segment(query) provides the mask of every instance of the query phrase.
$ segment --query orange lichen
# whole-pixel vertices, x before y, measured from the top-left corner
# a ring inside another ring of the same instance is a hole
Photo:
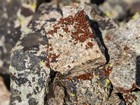
[[[75,29],[75,31],[72,31],[72,33],[71,37],[76,41],[83,42],[87,40],[88,38],[92,38],[93,37],[93,33],[90,32],[89,28],[90,26],[86,18],[86,14],[85,16],[83,9],[82,11],[78,11],[80,12],[76,13],[74,17],[73,16],[69,16],[63,19],[61,18],[59,22],[58,20],[58,23],[53,26],[53,30],[50,30],[47,34],[53,35],[53,34],[57,32],[58,28],[59,30],[61,26],[63,30],[63,31],[67,33],[70,32],[68,27],[70,26],[68,25],[73,25],[73,26]],[[61,34],[60,36],[62,36]]]
[[[68,33],[66,34],[61,33],[57,34],[61,37],[64,37],[64,35],[70,35],[71,38],[68,41],[74,45],[75,45],[80,42],[81,42],[81,44],[87,40],[88,39],[92,39],[93,37],[93,33],[91,29],[90,31],[90,25],[88,21],[87,20],[84,10],[80,10],[82,11],[78,11],[74,16],[71,16],[71,15],[65,18],[61,18],[57,23],[53,25],[53,29],[48,31],[47,33],[48,37],[48,39],[49,39],[55,35],[55,33],[57,33],[60,28],[63,32]],[[50,44],[49,40],[48,41],[48,49],[49,51],[47,52],[48,58],[46,59],[49,59],[46,64],[49,68],[50,64],[48,64],[52,62],[56,62],[58,61],[57,59],[60,55],[61,54],[56,55],[53,51],[53,49],[51,45]],[[88,40],[85,45],[86,50],[87,49],[90,48],[95,44],[90,40]],[[87,75],[83,75],[84,76],[88,79]],[[70,27],[73,27],[71,30]],[[67,67],[71,68],[70,66]],[[80,75],[79,78],[81,77]]]
[[[120,92],[126,93],[130,92],[135,89],[137,88],[136,84],[132,84],[132,88],[128,89],[125,89],[121,87],[116,87],[116,90]]]
[[[103,68],[99,73],[99,75],[101,75],[103,77],[108,77],[112,70],[112,67],[107,66]]]
[[[91,73],[84,73],[86,74],[82,74],[78,76],[76,76],[77,79],[84,80],[89,80],[93,78],[93,74]]]
[[[74,78],[80,80],[91,80],[93,78],[93,74],[91,73],[84,73],[86,74],[82,74],[74,77],[68,76],[64,79],[71,80]]]

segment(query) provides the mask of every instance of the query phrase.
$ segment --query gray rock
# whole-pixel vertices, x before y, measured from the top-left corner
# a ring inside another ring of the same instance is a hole
[[[40,105],[44,104],[44,100],[41,100],[45,98],[46,88],[48,84],[48,80],[50,71],[50,69],[46,67],[45,61],[46,59],[46,47],[45,45],[43,46],[44,43],[41,42],[45,42],[47,45],[47,43],[46,39],[41,34],[34,32],[28,34],[20,40],[14,48],[13,48],[11,56],[11,64],[9,70],[10,68],[11,82],[11,94],[12,92],[11,101],[11,105],[17,104],[26,105],[24,104],[33,105]]]
[[[130,90],[134,88],[136,88],[135,87],[136,82],[140,83],[138,82],[140,81],[136,81],[138,77],[137,74],[138,72],[139,74],[139,69],[136,70],[136,59],[140,54],[140,35],[139,37],[140,31],[139,32],[140,23],[140,19],[136,19],[138,20],[133,20],[127,23],[126,26],[123,26],[119,28],[114,29],[108,32],[103,36],[104,38],[105,43],[108,49],[110,57],[110,66],[114,67],[113,68],[111,73],[109,77],[114,87],[118,89],[120,91]]]
[[[117,0],[111,1],[113,0],[108,0],[101,5],[98,7],[102,10],[100,11],[104,11],[102,12],[104,13],[108,16],[113,19],[121,19],[125,17],[126,17],[127,13],[127,12],[129,8],[128,4],[123,0]]]
[[[19,39],[21,35],[21,30],[22,32],[23,28],[27,26],[27,24],[31,18],[34,12],[35,8],[35,1],[37,0],[20,0],[22,1],[16,0],[10,0],[4,1],[6,0],[1,0],[0,3],[0,24],[1,22],[0,27],[0,73],[5,74],[9,74],[9,72],[8,68],[10,64],[10,54],[11,50],[15,45],[16,43]]]

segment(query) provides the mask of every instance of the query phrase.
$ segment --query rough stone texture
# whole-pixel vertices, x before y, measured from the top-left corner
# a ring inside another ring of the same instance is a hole
[[[0,73],[4,73],[3,74],[7,73],[7,74],[9,73],[8,69],[10,62],[10,52],[13,47],[19,39],[21,35],[21,29],[24,27],[22,26],[26,27],[26,25],[31,18],[32,14],[34,13],[35,7],[35,0],[1,0],[0,3],[0,24],[1,22],[0,27]]]
[[[0,92],[0,105],[9,105],[10,99],[10,94],[6,87],[6,85],[8,89],[10,88],[9,73],[9,68],[8,70],[10,63],[10,58],[11,50],[16,43],[19,39],[21,35],[21,28],[23,24],[26,26],[25,24],[27,23],[33,14],[34,13],[35,5],[35,0],[0,0],[0,75],[5,78],[3,78],[3,79],[6,84],[3,83],[1,79],[0,83],[1,81]],[[25,18],[26,16],[26,20]],[[23,21],[24,19],[24,23]]]
[[[99,105],[108,105],[111,103],[107,101],[110,99],[111,100],[109,96],[110,96],[110,92],[112,88],[111,89],[111,84],[108,78],[109,73],[107,73],[107,68],[106,69],[101,68],[97,70],[98,72],[99,73],[94,72],[92,73],[87,73],[78,75],[73,77],[69,76],[61,75],[62,74],[57,74],[52,83],[52,84],[49,85],[51,89],[51,91],[46,95],[48,96],[47,105],[57,105],[56,102],[63,102],[63,104],[62,105]],[[118,105],[121,101],[117,95],[118,98],[112,100],[114,101],[117,99],[118,103],[118,104],[116,103],[115,105]],[[60,91],[55,91],[56,89],[60,89]],[[102,69],[105,70],[106,70],[106,72],[103,72]],[[108,70],[110,70],[109,67]]]
[[[34,15],[32,19],[28,25],[28,29],[29,28],[34,31],[42,33],[44,35],[46,35],[45,28],[45,27],[49,27],[50,25],[51,24],[52,24],[56,21],[60,19],[62,17],[62,13],[60,8],[59,8],[55,5],[44,3],[41,5],[40,5],[38,9]]]
[[[11,59],[10,71],[11,75],[11,90],[12,96],[11,101],[11,105],[17,104],[24,105],[43,105],[46,94],[48,90],[48,85],[50,69],[46,67],[46,62],[45,62],[47,57],[46,53],[47,45],[48,41],[46,36],[45,35],[43,26],[46,25],[48,25],[56,19],[53,19],[57,16],[62,16],[57,8],[50,5],[42,5],[38,10],[38,12],[34,15],[34,17],[26,29],[24,33],[23,31],[21,38],[16,45],[12,50]],[[41,9],[42,11],[39,11]],[[48,15],[46,13],[47,11]],[[43,9],[45,10],[44,12]]]
[[[76,73],[81,72],[85,72],[102,65],[106,63],[105,58],[100,49],[95,39],[94,38],[94,34],[93,30],[90,25],[89,21],[86,16],[86,14],[82,8],[77,6],[66,6],[66,7],[62,9],[63,17],[65,18],[62,18],[50,27],[45,27],[48,39],[48,57],[49,57],[47,65],[54,70],[65,74],[66,73],[70,72],[70,73],[74,72]]]
[[[4,81],[2,77],[0,77],[0,105],[9,105],[10,101],[10,93],[7,89],[4,83]]]
[[[140,83],[138,82],[140,81],[136,81],[138,77],[137,73],[139,73],[139,67],[136,71],[136,59],[140,54],[140,30],[139,32],[140,24],[140,19],[136,20],[133,20],[127,23],[126,26],[123,26],[121,27],[110,31],[104,35],[104,40],[107,47],[109,51],[110,57],[110,65],[113,66],[113,69],[109,77],[114,87],[118,89],[120,91],[125,91],[130,90],[136,87],[136,85],[135,87],[136,82]]]
[[[47,38],[40,33],[36,32],[34,32],[31,30],[27,28],[26,28],[28,31],[23,32],[22,38],[21,39],[13,49],[12,51],[11,60],[10,72],[11,74],[11,91],[12,95],[11,100],[11,105],[17,104],[24,105],[42,105],[44,104],[44,100],[43,100],[45,97],[46,89],[48,81],[49,73],[50,71],[48,67],[47,69],[45,64],[46,58],[46,50],[47,46],[45,46],[47,43]]]
[[[11,60],[10,70],[11,80],[11,91],[12,95],[11,100],[11,105],[17,104],[24,105],[43,105],[44,103],[44,101],[45,93],[48,81],[49,73],[50,72],[49,68],[47,68],[45,64],[46,56],[46,48],[45,43],[47,43],[47,41],[45,37],[43,37],[40,33],[32,32],[31,30],[31,33],[29,33],[22,38],[13,49],[12,51]]]

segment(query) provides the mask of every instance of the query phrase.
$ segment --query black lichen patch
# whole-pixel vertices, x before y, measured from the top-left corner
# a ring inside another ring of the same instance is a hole
[[[16,101],[17,99],[19,103],[20,102],[22,101],[20,96],[15,96],[17,97],[14,97]]]
[[[28,82],[28,79],[26,78],[19,77],[21,78],[16,78],[15,83],[19,86],[23,85]]]
[[[21,7],[21,14],[26,17],[33,15],[33,11],[30,9],[25,7]]]
[[[41,89],[43,89],[45,86],[45,82],[46,82],[43,78],[39,78],[38,81],[38,83]]]
[[[40,56],[37,56],[41,59],[40,60],[45,62],[47,57],[47,56],[46,52],[41,52]]]
[[[17,89],[13,89],[12,86],[10,90],[12,94],[11,96],[10,105],[13,105],[13,103],[16,99],[17,100],[20,102],[22,101],[21,98],[22,97],[16,96],[22,93]],[[15,94],[17,95],[12,95]]]
[[[29,104],[30,105],[37,105],[39,103],[37,102],[36,101],[34,98],[30,98],[28,102]]]
[[[41,61],[37,58],[39,57],[34,56],[36,55],[31,54],[28,52],[23,52],[23,50],[21,50],[13,52],[13,56],[11,57],[12,61],[11,59],[11,64],[14,68],[15,67],[16,70],[21,71],[26,70],[24,69],[29,69],[33,70],[39,66],[38,62]],[[30,58],[29,60],[27,59]],[[28,64],[30,65],[25,65]]]
[[[26,97],[29,98],[33,95],[30,93],[29,94],[28,93]]]
[[[17,94],[21,94],[21,92],[17,89],[15,89],[11,87],[10,89],[11,93]]]

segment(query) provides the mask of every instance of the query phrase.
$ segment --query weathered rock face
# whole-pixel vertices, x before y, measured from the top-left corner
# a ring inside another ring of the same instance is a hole
[[[34,12],[35,8],[35,0],[10,0],[4,1],[6,0],[1,0],[0,3],[0,24],[1,22],[0,27],[0,73],[4,74],[8,74],[9,73],[8,69],[10,62],[10,53],[11,49],[15,46],[16,42],[18,41],[20,37],[22,32],[21,32],[24,27],[26,27],[27,24],[31,18]]]
[[[50,86],[51,91],[47,94],[47,105],[57,105],[58,102],[62,102],[64,103],[59,105],[62,105],[64,104],[69,105],[84,105],[82,104],[91,105],[101,105],[104,103],[105,105],[109,105],[108,99],[112,100],[109,98],[111,89],[111,84],[109,80],[108,79],[107,75],[106,75],[102,72],[101,71],[103,70],[100,70],[100,74],[98,71],[99,74],[94,73],[96,72],[91,73],[87,73],[75,76],[75,77],[61,75],[61,74],[56,75],[53,82]],[[118,100],[119,96],[117,99],[118,103],[118,105],[121,101],[119,98]],[[116,101],[116,99],[113,99],[114,100],[112,101]],[[55,91],[59,89],[61,90],[57,91]]]
[[[110,76],[110,79],[115,87],[118,87],[123,88],[126,90],[128,90],[132,88],[135,83],[136,75],[136,58],[140,53],[140,42],[139,35],[140,31],[138,30],[140,26],[140,20],[135,20],[137,21],[131,21],[124,27],[118,28],[120,29],[115,29],[109,32],[104,36],[106,45],[109,50],[110,58],[110,62],[113,67],[113,70]]]
[[[4,82],[1,76],[0,79],[0,105],[9,105],[10,101],[10,93],[5,86]]]
[[[41,30],[35,26],[43,25],[40,23],[46,19],[45,17],[44,20],[41,19],[44,17],[38,17],[31,21],[29,25],[30,29],[28,28],[26,28],[25,33],[24,31],[21,38],[18,42],[17,45],[13,48],[11,56],[11,64],[9,70],[10,68],[11,80],[11,94],[12,92],[11,101],[10,105],[19,105],[17,104],[26,105],[44,105],[44,99],[46,95],[47,91],[48,84],[49,78],[50,68],[47,68],[46,66],[46,62],[45,62],[47,57],[46,53],[47,45],[48,41],[47,38],[43,32],[43,27]],[[50,15],[50,18],[47,18],[47,20],[46,24],[50,24],[49,23],[55,14],[56,11],[54,12],[51,11],[51,13],[54,13],[54,15]],[[38,23],[37,24],[37,19],[40,22]],[[54,8],[52,9],[57,10],[58,9]],[[47,9],[45,8],[44,8],[45,10]],[[43,10],[41,13],[42,14]],[[43,16],[45,15],[40,15]],[[33,25],[34,23],[34,27]]]
[[[5,78],[3,78],[5,82],[8,87],[9,88],[10,88],[9,85],[10,85],[9,80],[10,79],[9,72],[10,58],[11,50],[15,45],[18,40],[19,40],[22,33],[22,29],[23,23],[25,28],[27,24],[31,18],[34,12],[35,8],[35,0],[1,0],[0,3],[0,75]],[[9,105],[10,101],[10,94],[8,90],[7,91],[4,85],[6,85],[1,83],[3,83],[1,80],[0,95],[0,105]]]
[[[46,27],[46,31],[48,39],[48,51],[47,51],[49,59],[48,60],[47,65],[54,70],[63,73],[74,72],[78,73],[79,72],[84,72],[94,68],[94,69],[101,65],[105,64],[105,58],[100,49],[95,39],[94,38],[94,34],[93,30],[90,25],[89,21],[87,18],[86,14],[82,8],[75,8],[75,6],[71,7],[66,7],[62,9],[62,14],[63,12],[65,18],[62,18],[50,27]],[[64,9],[64,13],[63,11]]]
[[[44,100],[42,100],[45,96],[45,90],[47,86],[47,83],[49,75],[50,70],[45,68],[45,64],[40,57],[38,57],[32,53],[28,52],[24,52],[21,48],[21,50],[16,50],[13,52],[13,56],[11,58],[12,60],[10,68],[11,76],[11,94],[12,92],[11,101],[10,105],[19,105],[17,104],[24,105],[26,104],[31,105],[42,105],[44,104]]]
[[[45,96],[46,86],[47,88],[48,79],[50,71],[48,67],[47,69],[45,64],[46,56],[46,49],[47,47],[45,45],[43,46],[44,43],[47,43],[47,41],[45,37],[43,37],[40,33],[29,31],[33,33],[30,33],[28,34],[20,40],[15,48],[13,48],[11,59],[12,59],[10,67],[11,83],[11,94],[12,92],[11,101],[11,105],[17,104],[26,105],[24,104],[35,105],[42,105],[44,104],[44,100],[42,100]]]
[[[130,92],[136,88],[139,88],[139,82],[140,84],[139,77],[139,70],[140,72],[139,65],[140,46],[140,33],[139,29],[140,25],[140,19],[136,20],[133,20],[127,23],[126,26],[123,26],[119,28],[114,29],[106,33],[106,35],[104,35],[104,40],[107,47],[109,51],[110,57],[110,65],[112,68],[113,66],[112,71],[109,76],[109,78],[111,81],[113,85],[114,89],[115,89],[119,92],[125,93],[124,98],[127,102],[127,103],[131,104],[136,102],[136,98],[133,97],[132,93],[126,94],[126,92]],[[130,96],[129,98],[127,97]],[[128,100],[130,101],[127,101]]]

